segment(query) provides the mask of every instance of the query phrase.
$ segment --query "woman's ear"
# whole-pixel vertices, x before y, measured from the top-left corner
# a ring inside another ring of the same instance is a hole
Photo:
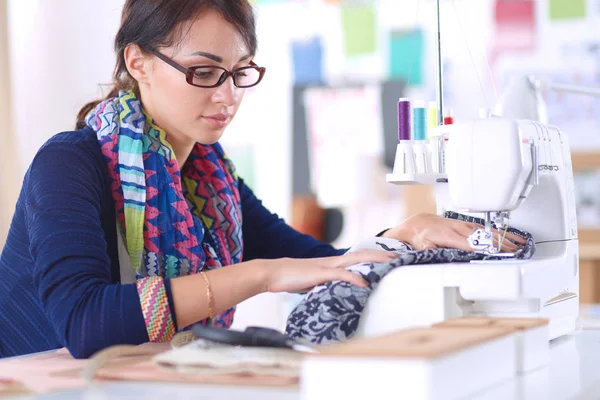
[[[141,50],[137,44],[129,44],[124,51],[124,58],[127,69],[129,73],[139,84],[148,82],[148,73],[150,70],[150,66],[151,60]]]

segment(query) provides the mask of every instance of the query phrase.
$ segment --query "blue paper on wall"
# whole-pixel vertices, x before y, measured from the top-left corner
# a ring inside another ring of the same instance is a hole
[[[292,42],[292,52],[293,62],[294,80],[295,84],[305,85],[308,84],[319,84],[323,83],[323,46],[320,38],[316,37],[309,40],[303,41],[296,41]]]
[[[389,71],[391,79],[401,79],[411,85],[422,85],[424,78],[424,36],[422,30],[418,29],[417,30],[398,32],[392,32],[390,40],[390,62]]]

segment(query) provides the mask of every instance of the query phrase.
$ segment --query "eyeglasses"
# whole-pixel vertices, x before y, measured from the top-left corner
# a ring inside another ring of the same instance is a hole
[[[263,78],[266,68],[257,66],[254,62],[250,62],[250,66],[239,68],[233,71],[229,71],[224,68],[216,66],[194,66],[186,68],[159,52],[153,50],[151,53],[163,61],[186,75],[186,79],[187,83],[193,86],[204,88],[212,88],[217,87],[224,83],[229,76],[231,76],[236,87],[241,88],[248,88],[257,85]]]

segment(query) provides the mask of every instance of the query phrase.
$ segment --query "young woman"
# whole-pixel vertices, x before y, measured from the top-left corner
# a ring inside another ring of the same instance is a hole
[[[247,0],[127,0],[115,44],[117,55],[114,89],[104,101],[89,104],[80,112],[76,131],[60,133],[49,140],[38,152],[26,175],[7,241],[0,259],[0,358],[66,346],[75,357],[87,357],[106,346],[168,340],[179,330],[199,321],[225,327],[231,326],[235,304],[262,292],[300,292],[334,279],[365,286],[363,278],[343,268],[360,262],[383,262],[393,259],[393,253],[369,251],[347,254],[295,231],[267,210],[238,176],[218,142],[243,99],[245,89],[259,83],[266,70],[252,62],[257,46],[253,12]],[[468,248],[466,238],[473,230],[473,225],[420,214],[385,232],[385,236],[396,238],[419,248],[442,246]]]

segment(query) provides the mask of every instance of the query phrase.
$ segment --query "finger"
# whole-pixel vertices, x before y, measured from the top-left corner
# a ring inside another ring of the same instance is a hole
[[[472,251],[474,250],[470,245],[467,239],[468,235],[464,233],[450,228],[447,232],[440,236],[440,240],[436,242],[437,247],[452,248],[467,251]],[[468,234],[473,233],[470,229]]]
[[[397,253],[384,251],[374,250],[362,250],[357,252],[347,253],[337,259],[331,267],[338,268],[344,268],[353,265],[366,262],[379,263],[383,263],[390,262],[398,257]]]
[[[482,228],[484,228],[483,227],[473,223],[466,223],[455,226],[455,230],[457,230],[462,236],[463,234],[465,238],[467,238],[472,234],[474,233],[475,229]]]
[[[425,240],[423,243],[421,250],[426,250],[435,249],[439,247],[437,244],[431,241]]]
[[[482,225],[471,222],[456,221],[460,223],[456,225],[464,228],[468,228],[471,232],[475,229],[480,228],[484,228],[484,226]]]
[[[518,235],[513,234],[509,232],[506,232],[506,239],[508,239],[511,241],[520,245],[525,245],[527,242],[528,241],[524,238]],[[503,235],[504,233],[504,231],[500,231],[502,232]]]
[[[501,237],[504,236],[506,241],[506,239],[508,239],[513,242],[521,245],[525,245],[527,240],[519,236],[511,233],[503,229],[492,229],[493,234],[497,234]]]
[[[513,253],[519,250],[519,246],[516,245],[505,239],[503,241],[501,235],[497,235],[499,236],[495,236],[495,244],[497,248],[501,243],[501,251],[505,252],[509,252]]]
[[[503,252],[514,253],[519,250],[519,249],[520,248],[513,244],[508,244],[507,241],[504,241],[501,246],[500,250]],[[496,240],[495,245],[497,248],[500,244],[500,242]]]
[[[368,286],[368,282],[360,275],[356,273],[349,271],[341,269],[328,269],[327,281],[333,281],[337,280],[346,282],[354,285],[358,287],[363,287],[363,288]]]

